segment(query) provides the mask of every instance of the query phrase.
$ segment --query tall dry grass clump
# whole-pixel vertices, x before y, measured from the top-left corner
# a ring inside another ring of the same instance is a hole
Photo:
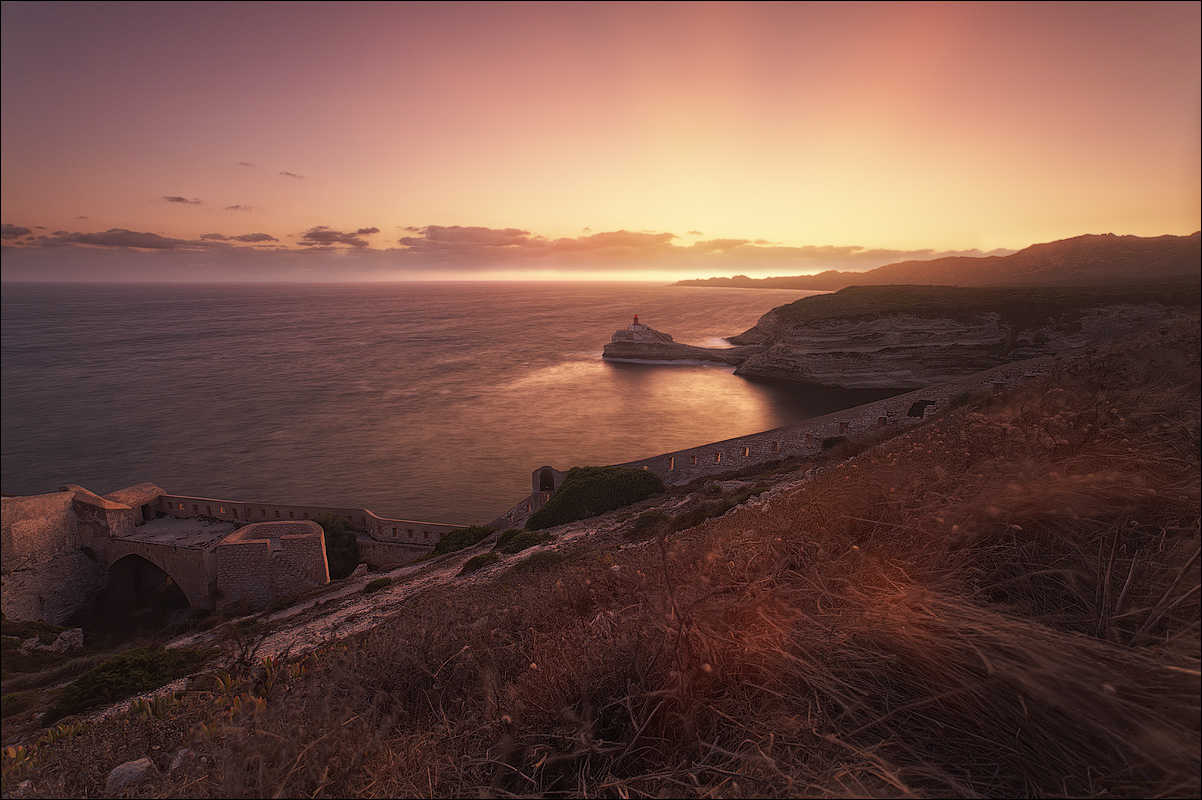
[[[1197,320],[1189,320],[1075,361],[1013,393],[967,406],[718,518],[632,545],[620,536],[581,543],[562,565],[427,591],[387,624],[321,653],[305,674],[266,689],[262,673],[246,673],[243,685],[266,701],[252,713],[204,727],[211,701],[200,691],[151,736],[192,742],[198,759],[135,790],[145,796],[864,796],[1196,796],[1199,791],[1199,343]],[[147,753],[117,742],[114,730],[98,724],[46,752],[35,788],[44,794],[97,794],[107,767]]]

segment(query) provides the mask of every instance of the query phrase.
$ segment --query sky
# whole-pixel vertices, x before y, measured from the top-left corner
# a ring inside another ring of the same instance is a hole
[[[4,2],[1,23],[3,280],[223,280],[672,279],[721,275],[800,275],[828,269],[863,270],[906,259],[1007,253],[1037,243],[1091,233],[1186,236],[1201,227],[1202,3],[1178,3],[42,3]]]

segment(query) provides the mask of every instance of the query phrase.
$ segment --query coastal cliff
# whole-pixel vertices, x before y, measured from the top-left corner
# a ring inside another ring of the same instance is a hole
[[[613,343],[606,347],[606,357],[627,357],[642,360],[705,360],[738,365],[735,374],[847,389],[909,389],[946,381],[1008,363],[1107,342],[1198,309],[1201,284],[1197,278],[1093,287],[1004,287],[890,286],[852,287],[839,292],[806,298],[768,312],[750,329],[728,339],[736,348],[711,349],[664,343],[637,345],[628,356]]]

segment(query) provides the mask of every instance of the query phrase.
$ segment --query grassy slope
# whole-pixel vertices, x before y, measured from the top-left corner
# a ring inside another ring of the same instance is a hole
[[[1113,347],[1003,398],[963,408],[815,475],[813,479],[689,530],[621,549],[612,539],[584,542],[559,566],[432,589],[389,624],[325,651],[303,675],[268,688],[261,670],[244,685],[268,698],[265,710],[234,716],[193,742],[206,760],[142,785],[139,796],[464,796],[548,793],[633,796],[954,795],[1191,796],[1199,791],[1199,336],[1197,319]],[[164,768],[191,728],[225,705],[219,694],[196,693],[162,721],[113,719],[42,749],[38,771],[5,775],[4,791],[30,776],[38,795],[96,796],[114,764],[148,755]]]

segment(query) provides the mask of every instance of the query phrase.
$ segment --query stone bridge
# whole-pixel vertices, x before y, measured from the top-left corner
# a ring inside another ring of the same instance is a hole
[[[311,520],[272,521],[238,525],[230,521],[207,517],[178,517],[163,513],[163,490],[152,484],[144,484],[101,497],[77,485],[66,485],[53,494],[3,498],[3,611],[13,619],[38,619],[58,624],[97,599],[110,584],[147,589],[175,585],[193,608],[210,609],[233,603],[263,606],[275,598],[312,589],[330,582],[322,527]]]

